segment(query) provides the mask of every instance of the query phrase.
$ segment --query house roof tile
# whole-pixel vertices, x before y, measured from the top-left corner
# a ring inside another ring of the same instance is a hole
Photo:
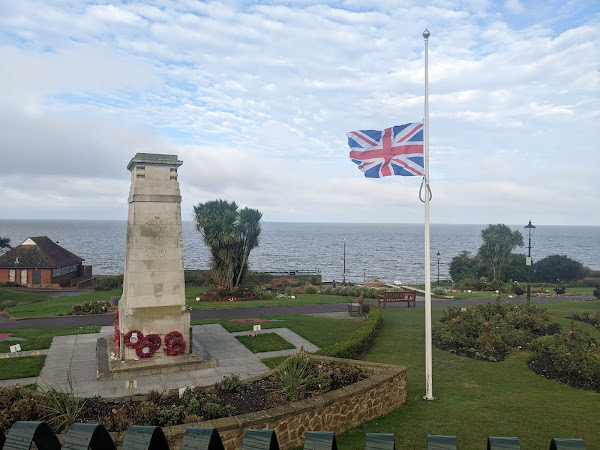
[[[31,237],[26,240],[20,245],[0,256],[0,268],[52,268],[81,263],[83,259],[60,246],[46,236],[40,236],[38,237]]]

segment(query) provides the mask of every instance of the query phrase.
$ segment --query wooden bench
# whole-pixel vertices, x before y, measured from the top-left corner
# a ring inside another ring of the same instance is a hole
[[[358,316],[363,316],[363,305],[364,295],[362,292],[358,298],[348,298],[348,314],[351,316],[357,315]]]
[[[386,291],[383,296],[378,296],[378,306],[385,308],[386,303],[391,302],[406,302],[409,308],[411,302],[413,307],[416,307],[416,291]]]

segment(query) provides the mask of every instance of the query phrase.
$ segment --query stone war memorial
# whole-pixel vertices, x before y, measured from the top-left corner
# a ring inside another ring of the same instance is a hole
[[[115,347],[118,360],[125,361],[172,359],[191,353],[190,324],[190,315],[185,303],[181,206],[177,169],[183,163],[174,155],[137,153],[127,167],[131,174],[131,186],[128,200],[129,204],[126,240],[126,250],[123,293],[118,305],[118,317],[115,324]]]

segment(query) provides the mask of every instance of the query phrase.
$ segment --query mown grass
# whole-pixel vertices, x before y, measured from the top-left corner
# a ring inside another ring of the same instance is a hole
[[[20,378],[38,377],[44,365],[46,357],[44,354],[39,356],[16,357],[14,358],[0,359],[0,380],[4,380]]]
[[[66,315],[73,311],[73,305],[91,301],[110,301],[112,296],[121,296],[122,290],[111,290],[109,291],[97,291],[81,294],[76,296],[66,297],[49,298],[35,303],[29,303],[24,305],[7,308],[6,313],[11,317],[17,319],[44,317],[53,317],[62,315]]]
[[[533,353],[526,351],[514,351],[504,362],[490,363],[458,356],[433,348],[433,394],[436,400],[432,402],[422,401],[425,394],[424,309],[386,309],[384,313],[384,326],[373,347],[363,359],[376,362],[403,365],[409,367],[407,405],[379,419],[367,423],[338,437],[337,443],[341,448],[356,449],[364,448],[365,432],[394,432],[399,448],[426,448],[426,434],[455,435],[460,449],[485,448],[488,436],[518,436],[522,449],[548,449],[551,438],[583,438],[589,448],[599,448],[600,436],[600,394],[576,389],[547,380],[528,369],[527,364]],[[566,331],[571,322],[567,317],[578,311],[600,311],[600,300],[543,304],[551,312],[553,320],[561,324]],[[589,325],[577,323],[577,327],[588,330],[600,341],[600,332]],[[434,323],[442,316],[444,308],[432,308]]]
[[[248,335],[236,336],[237,339],[247,348],[253,353],[260,353],[274,351],[286,350],[295,348],[295,346],[287,341],[276,333],[262,333],[253,335],[249,333]]]
[[[34,302],[38,302],[48,298],[48,296],[41,294],[34,293],[27,291],[19,291],[11,290],[3,287],[0,291],[0,304],[7,300],[11,300],[16,302],[16,304],[24,304]]]
[[[243,301],[221,302],[195,302],[195,295],[186,298],[186,304],[194,310],[232,309],[238,309],[259,307],[292,306],[308,304],[324,304],[347,303],[347,297],[321,294],[301,294],[293,298],[277,297],[270,299]]]
[[[269,319],[272,321],[264,322],[259,322],[263,330],[267,329],[284,327],[289,329],[315,345],[321,348],[327,347],[343,340],[360,327],[361,323],[353,320],[335,319],[320,317],[309,316],[301,314],[289,314],[291,315],[269,316],[259,316],[259,318]],[[207,319],[205,320],[193,320],[192,325],[206,324],[211,323],[220,323],[228,332],[252,331],[254,323],[246,323],[230,320],[232,319]]]
[[[78,334],[98,333],[100,330],[100,326],[67,326],[65,327],[48,327],[36,328],[14,329],[0,329],[0,333],[11,333],[13,337],[18,337],[26,340],[18,341],[14,341],[4,340],[0,341],[0,353],[8,353],[10,350],[9,346],[19,343],[23,351],[49,349],[53,337],[60,336]]]

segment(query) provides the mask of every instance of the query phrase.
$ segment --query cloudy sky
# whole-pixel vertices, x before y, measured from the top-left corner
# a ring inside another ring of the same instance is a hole
[[[418,197],[420,177],[365,178],[348,157],[346,132],[359,129],[378,129],[424,119],[424,29],[429,28],[429,74],[431,223],[450,223],[565,224],[600,225],[600,2],[587,0],[413,0],[171,1],[0,0],[0,219],[127,219],[128,163],[137,152],[164,153],[179,155],[183,220],[191,220],[192,205],[219,198],[261,210],[265,221],[304,221],[422,223],[424,212]]]

